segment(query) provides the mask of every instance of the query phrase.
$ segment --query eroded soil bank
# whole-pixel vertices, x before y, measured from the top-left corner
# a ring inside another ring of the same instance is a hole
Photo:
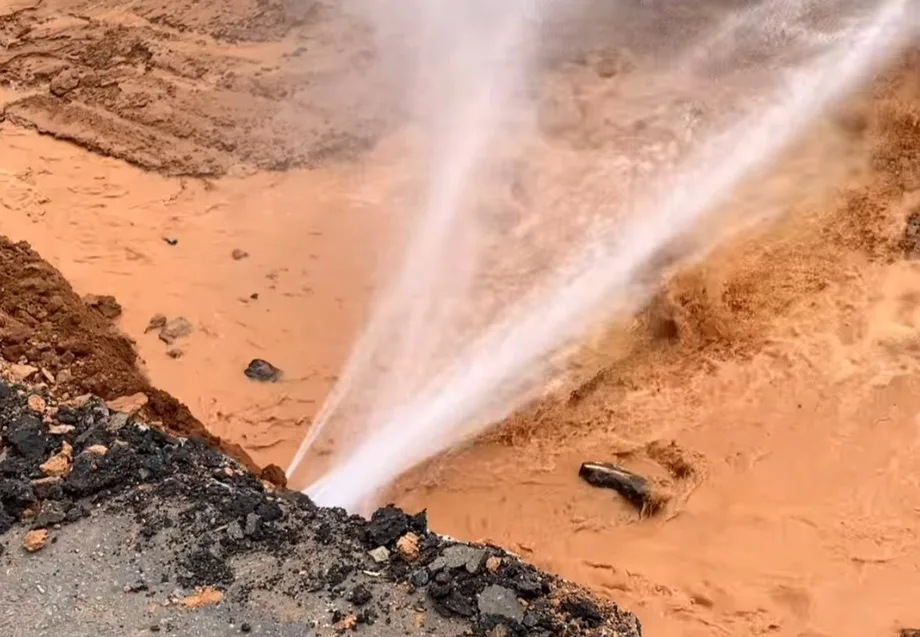
[[[323,635],[356,632],[378,635],[612,635],[638,637],[640,629],[636,618],[528,565],[496,547],[464,544],[429,533],[425,513],[412,517],[391,506],[378,511],[369,520],[314,506],[307,497],[259,479],[236,461],[206,443],[214,441],[178,402],[139,379],[130,345],[97,310],[80,302],[62,278],[26,246],[3,242],[0,266],[4,329],[22,336],[26,363],[0,364],[0,626],[6,636],[83,635],[90,631],[136,635],[160,632],[183,634]],[[79,392],[96,389],[111,400]]]

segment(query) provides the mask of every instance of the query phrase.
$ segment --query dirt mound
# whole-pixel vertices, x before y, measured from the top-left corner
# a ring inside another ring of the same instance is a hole
[[[207,431],[185,406],[164,392],[152,387],[136,366],[137,356],[132,342],[122,334],[96,309],[79,298],[64,278],[25,243],[14,243],[0,236],[0,354],[10,363],[35,366],[29,375],[42,376],[67,397],[90,393],[107,400],[143,393],[149,400],[144,409],[146,419],[168,427],[176,434],[203,440],[223,448],[252,469],[256,469],[246,453],[238,446],[225,444]]]
[[[55,634],[83,634],[86,624],[101,625],[132,620],[160,626],[185,625],[179,630],[200,635],[206,621],[187,612],[218,603],[230,608],[230,624],[251,618],[266,623],[264,634],[301,634],[307,622],[322,635],[356,629],[378,635],[407,634],[412,628],[439,635],[609,635],[637,637],[641,634],[636,618],[611,604],[600,603],[574,586],[540,572],[500,549],[454,542],[430,533],[424,513],[412,517],[393,507],[382,508],[367,521],[338,509],[318,509],[305,495],[269,489],[227,457],[200,443],[178,440],[131,419],[121,418],[94,399],[75,409],[36,387],[0,383],[0,541],[14,536],[28,553],[53,552],[45,566],[54,570],[54,582],[68,586],[75,577],[82,592],[99,580],[106,582],[105,613],[98,615],[76,595],[58,605],[55,615],[67,616],[67,626]],[[16,589],[3,579],[29,577],[38,560],[0,542],[0,559],[13,564],[0,575],[0,604],[13,603],[3,594]],[[55,554],[48,541],[68,543],[88,537],[87,526],[106,529],[104,542]],[[111,588],[112,578],[122,579],[125,559],[135,566],[120,595]],[[107,567],[97,571],[83,553],[98,556],[104,546]],[[47,634],[41,619],[30,634]],[[17,609],[33,600],[16,597]],[[43,422],[34,407],[40,398]],[[134,605],[134,595],[150,601]],[[226,634],[226,618],[223,629],[205,634]]]
[[[0,84],[15,92],[2,114],[9,121],[148,169],[175,175],[215,176],[234,170],[259,168],[276,170],[354,156],[372,145],[387,125],[387,102],[376,81],[372,53],[364,30],[332,6],[317,2],[282,2],[188,3],[180,8],[149,0],[124,3],[92,3],[57,0],[23,7],[0,16]],[[272,42],[232,49],[213,38]]]

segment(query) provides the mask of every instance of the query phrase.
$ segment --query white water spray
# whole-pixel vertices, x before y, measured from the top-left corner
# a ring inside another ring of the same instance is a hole
[[[807,30],[809,45],[819,49],[804,60],[781,69],[761,100],[745,104],[740,115],[696,143],[677,163],[646,179],[631,201],[610,201],[596,210],[590,232],[547,278],[504,306],[473,334],[463,332],[462,304],[470,298],[478,251],[463,241],[463,232],[471,228],[465,195],[500,126],[493,111],[513,95],[512,81],[528,70],[510,55],[521,55],[533,38],[531,16],[511,8],[496,21],[484,54],[495,66],[477,75],[461,62],[459,76],[476,78],[477,89],[446,110],[449,133],[439,139],[425,208],[403,269],[383,296],[338,385],[291,465],[293,472],[322,432],[342,425],[349,406],[361,414],[363,434],[307,492],[320,504],[359,508],[401,473],[475,435],[522,404],[545,382],[549,373],[548,356],[581,337],[596,320],[633,313],[652,291],[641,275],[660,250],[689,231],[743,180],[786,148],[828,103],[840,97],[894,50],[898,37],[904,34],[908,0],[888,0],[820,37]],[[716,32],[710,48],[757,24],[768,6],[799,18],[806,3],[776,1],[739,15]],[[464,333],[461,342],[451,338],[453,329]],[[383,371],[374,363],[387,356]],[[692,55],[706,57],[699,46]]]

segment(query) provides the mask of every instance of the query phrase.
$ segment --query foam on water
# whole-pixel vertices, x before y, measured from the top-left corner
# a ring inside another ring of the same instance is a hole
[[[451,340],[449,332],[458,326],[457,312],[473,289],[470,283],[478,253],[456,230],[474,228],[465,217],[464,191],[475,176],[477,162],[487,153],[500,125],[493,110],[512,97],[515,80],[527,72],[534,17],[516,4],[493,19],[487,47],[458,67],[466,93],[438,122],[450,131],[435,143],[428,194],[402,270],[384,293],[338,384],[292,463],[290,473],[302,462],[320,434],[344,421],[350,397],[364,385],[376,388],[361,409],[361,436],[337,458],[331,469],[306,491],[320,504],[359,509],[402,472],[480,433],[529,399],[550,377],[549,356],[578,339],[597,321],[634,313],[653,291],[642,274],[662,248],[692,229],[746,177],[777,157],[826,106],[863,80],[905,36],[908,0],[887,0],[829,32],[816,32],[797,25],[812,3],[773,0],[732,16],[707,44],[696,47],[682,63],[700,65],[705,49],[727,55],[749,29],[778,29],[786,38],[792,24],[817,52],[776,72],[776,80],[760,99],[745,105],[741,115],[695,142],[677,164],[644,181],[630,201],[602,204],[591,232],[546,279],[506,306],[470,338]],[[491,71],[483,71],[485,59],[495,62]],[[383,352],[388,357],[383,368],[376,364]]]

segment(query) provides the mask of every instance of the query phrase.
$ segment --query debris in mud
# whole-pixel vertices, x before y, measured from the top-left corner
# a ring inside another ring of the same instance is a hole
[[[52,94],[58,97],[62,97],[77,88],[80,84],[81,80],[79,72],[72,68],[65,68],[52,78],[50,82],[49,89]]]
[[[194,328],[190,322],[185,317],[176,317],[166,322],[160,330],[159,339],[171,346],[177,339],[185,337],[191,334]]]
[[[122,314],[122,307],[114,297],[110,295],[102,295],[102,296],[90,294],[85,296],[83,300],[87,305],[108,320],[113,320]]]
[[[120,414],[133,415],[140,411],[149,401],[146,394],[140,392],[129,396],[123,396],[106,402],[106,407],[112,411]]]
[[[167,321],[167,317],[162,314],[157,314],[152,317],[148,323],[147,327],[145,329],[145,333],[149,333],[151,331],[160,330],[166,325]]]
[[[266,361],[262,359],[253,359],[244,371],[244,374],[249,378],[261,382],[276,382],[282,377],[282,371]]]
[[[232,259],[238,261],[246,258],[250,255],[246,251],[237,248],[232,251],[231,255]]]
[[[46,529],[31,530],[24,536],[23,543],[23,548],[28,552],[33,553],[39,551],[45,547],[49,539],[49,533]]]
[[[579,471],[579,476],[590,484],[597,487],[613,489],[643,514],[653,514],[659,509],[662,503],[656,496],[648,480],[643,477],[614,465],[605,463],[583,463]]]

